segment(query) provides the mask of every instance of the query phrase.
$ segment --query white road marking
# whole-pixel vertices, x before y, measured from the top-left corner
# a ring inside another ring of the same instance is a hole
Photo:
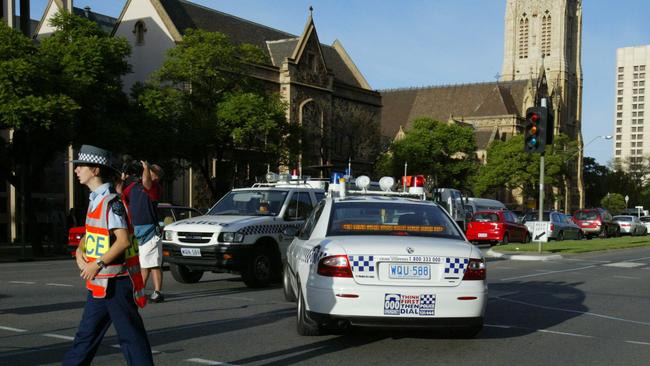
[[[611,263],[611,261],[607,260],[608,261],[597,260],[583,259],[569,258],[565,258],[566,261],[586,262],[599,263]]]
[[[64,287],[73,287],[73,285],[67,284],[50,283],[46,283],[47,286],[51,286]]]
[[[628,279],[633,279],[637,280],[641,278],[638,277],[624,276],[619,275],[615,275],[611,277],[615,278]]]
[[[19,284],[35,284],[35,282],[27,281],[9,281],[10,283]]]
[[[0,326],[0,329],[3,330],[18,332],[27,332],[27,330],[16,328],[8,327],[4,326]]]
[[[195,363],[207,365],[212,365],[231,366],[236,366],[234,365],[222,362],[198,358],[191,358],[193,359],[188,359],[184,361]]]
[[[618,262],[614,263],[604,264],[603,266],[613,267],[626,268],[630,268],[639,267],[645,265],[645,263],[625,262]]]
[[[591,338],[595,338],[592,336],[584,335],[575,333],[571,333],[555,331],[540,329],[539,328],[538,332],[548,333],[562,335],[572,336],[576,337]]]
[[[509,299],[497,296],[495,297],[499,299],[505,301],[544,309],[549,310],[561,311],[570,313],[581,314],[600,318],[617,321],[628,323],[650,326],[650,322],[637,321],[621,318],[600,314],[560,308],[557,307],[545,306],[527,302]]]
[[[563,270],[555,271],[550,271],[542,273],[536,274],[532,274],[526,275],[507,278],[502,279],[499,281],[506,281],[531,277],[547,275],[548,274],[562,273],[563,272],[577,271],[596,267],[595,265],[591,265],[589,266],[581,267]]]
[[[74,337],[62,335],[49,333],[44,333],[43,336],[60,339],[67,340],[74,340]]]
[[[645,345],[650,346],[650,343],[637,341],[626,341],[624,342],[632,344]]]
[[[512,328],[511,326],[503,325],[498,325],[484,324],[484,326],[489,327],[500,328],[504,329],[508,329]]]

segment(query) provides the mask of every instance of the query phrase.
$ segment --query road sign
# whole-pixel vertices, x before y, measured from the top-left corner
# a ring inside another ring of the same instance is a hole
[[[536,221],[530,222],[533,227],[532,237],[532,241],[537,242],[548,242],[548,237],[550,233],[550,222],[546,221]]]

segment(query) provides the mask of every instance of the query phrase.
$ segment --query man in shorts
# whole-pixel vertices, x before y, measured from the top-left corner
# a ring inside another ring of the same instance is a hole
[[[158,225],[158,218],[153,204],[149,196],[146,192],[140,180],[143,170],[142,163],[135,161],[124,164],[122,177],[124,181],[122,187],[122,195],[127,205],[134,231],[135,236],[139,244],[139,256],[142,275],[145,287],[150,274],[152,278],[154,292],[150,295],[149,300],[156,303],[164,301],[164,297],[161,292],[163,276],[162,269],[162,246],[160,242],[160,229]]]

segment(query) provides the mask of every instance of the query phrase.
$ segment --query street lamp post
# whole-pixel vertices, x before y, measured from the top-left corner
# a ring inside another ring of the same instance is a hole
[[[577,174],[578,180],[579,204],[579,208],[583,208],[585,204],[585,199],[583,179],[583,166],[582,162],[584,149],[589,145],[599,138],[602,138],[606,140],[611,140],[613,136],[609,135],[600,135],[596,136],[587,143],[580,147],[578,149],[575,153],[565,160],[565,163],[573,158],[574,156],[579,154],[580,160],[578,163],[578,170]]]

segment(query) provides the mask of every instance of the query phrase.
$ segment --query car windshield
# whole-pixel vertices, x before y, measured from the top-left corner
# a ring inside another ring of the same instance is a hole
[[[642,217],[641,216],[640,221],[645,222],[650,222],[650,217]]]
[[[573,216],[578,220],[596,220],[598,219],[598,215],[596,211],[579,211]]]
[[[244,190],[242,191],[232,191],[227,194],[213,207],[209,210],[208,215],[229,215],[252,216],[274,216],[278,215],[283,205],[288,192],[283,190]]]
[[[477,213],[473,216],[471,221],[476,222],[498,222],[499,218],[497,214],[495,213],[488,213],[482,212],[484,213]]]
[[[613,219],[617,221],[624,221],[629,222],[633,221],[631,216],[614,216],[614,218]]]
[[[350,235],[385,235],[447,238],[463,240],[463,237],[452,221],[439,206],[424,204],[412,204],[404,202],[397,203],[361,202],[338,202],[333,205],[327,236]]]

